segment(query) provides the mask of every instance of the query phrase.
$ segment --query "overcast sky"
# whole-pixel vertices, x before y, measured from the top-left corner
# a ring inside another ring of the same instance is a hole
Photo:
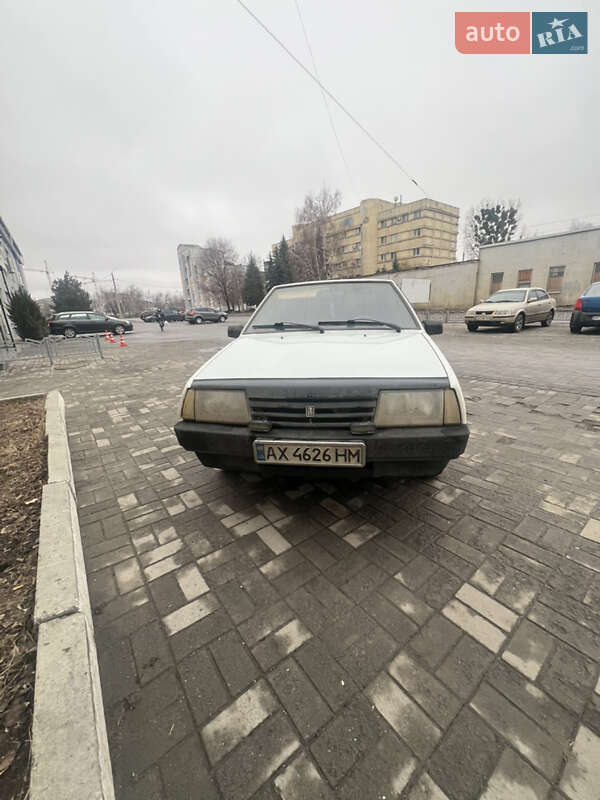
[[[251,249],[265,257],[272,242],[289,233],[295,212],[305,193],[325,185],[341,190],[345,208],[366,197],[419,199],[419,192],[337,108],[332,110],[349,169],[340,157],[318,88],[233,0],[58,0],[3,0],[0,99],[0,213],[24,254],[26,267],[41,268],[46,258],[52,272],[107,277],[112,269],[121,283],[135,282],[149,289],[179,289],[176,245],[203,242],[210,236],[229,236],[242,256]],[[458,7],[445,2],[409,3],[403,0],[298,0],[323,82],[423,185],[429,197],[467,208],[483,197],[520,197],[527,226],[579,217],[600,223],[600,80],[598,30],[590,19],[589,55],[473,56],[456,53],[453,38],[454,10],[497,10],[505,4],[483,0]],[[303,62],[311,63],[293,0],[245,0]],[[49,295],[44,275],[28,272],[29,287],[37,297]],[[527,10],[548,11],[548,3],[530,2]],[[581,10],[581,3],[562,1],[561,9]]]

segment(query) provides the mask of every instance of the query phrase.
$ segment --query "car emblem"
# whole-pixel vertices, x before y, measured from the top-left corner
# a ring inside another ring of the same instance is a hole
[[[311,405],[307,405],[306,407],[305,405],[305,413],[306,417],[314,417],[315,415],[315,407]]]

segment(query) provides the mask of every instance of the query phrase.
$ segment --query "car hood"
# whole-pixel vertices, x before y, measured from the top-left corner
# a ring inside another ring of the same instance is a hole
[[[448,373],[436,347],[422,330],[397,331],[328,331],[323,334],[307,331],[244,335],[223,349],[196,371],[190,380],[267,379],[294,378],[298,379],[331,378],[446,378]]]
[[[502,303],[498,302],[490,303],[484,303],[478,304],[469,309],[469,312],[474,313],[482,311],[492,312],[499,311],[513,312],[524,306],[524,302],[521,301],[517,302],[506,302]]]

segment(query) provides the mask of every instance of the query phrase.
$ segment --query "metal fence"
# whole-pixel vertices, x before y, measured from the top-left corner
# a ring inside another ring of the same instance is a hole
[[[17,342],[13,345],[0,345],[0,368],[7,369],[16,366],[44,367],[62,366],[71,365],[83,361],[87,362],[96,358],[104,358],[99,335],[88,335],[70,339],[49,336],[40,341],[28,339]]]
[[[438,309],[415,309],[418,317],[422,320],[440,321],[446,323],[464,323],[464,317],[465,311],[458,310]],[[571,314],[571,309],[555,309],[554,320],[559,321],[569,321]]]

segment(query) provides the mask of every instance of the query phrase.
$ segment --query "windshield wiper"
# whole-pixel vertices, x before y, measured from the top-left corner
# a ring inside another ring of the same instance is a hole
[[[364,324],[377,325],[393,329],[400,333],[402,329],[398,324],[365,317],[358,317],[353,319],[343,320],[333,320],[319,321],[319,325],[343,325],[350,326]]]
[[[314,325],[305,323],[289,322],[282,321],[269,324],[253,325],[252,328],[257,329],[269,329],[273,328],[277,330],[294,329],[302,330],[302,329],[319,331],[321,333],[325,332],[323,328],[319,325]]]

